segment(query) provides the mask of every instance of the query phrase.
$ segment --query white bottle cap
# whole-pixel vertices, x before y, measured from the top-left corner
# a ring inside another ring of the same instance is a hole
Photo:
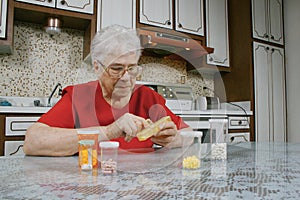
[[[118,148],[119,146],[119,142],[111,141],[107,141],[103,142],[99,142],[100,149],[101,148]]]

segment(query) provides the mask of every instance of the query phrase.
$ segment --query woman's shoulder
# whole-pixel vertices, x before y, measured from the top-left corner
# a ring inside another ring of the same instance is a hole
[[[66,93],[72,93],[70,94],[77,93],[81,93],[85,92],[83,93],[95,92],[99,85],[99,81],[90,81],[90,82],[78,84],[72,85],[70,85],[64,88],[63,93],[63,94]]]
[[[135,92],[133,93],[135,93],[140,97],[144,97],[148,99],[148,100],[153,99],[160,100],[160,101],[164,99],[161,95],[151,88],[148,87],[144,85],[137,84],[135,87]]]

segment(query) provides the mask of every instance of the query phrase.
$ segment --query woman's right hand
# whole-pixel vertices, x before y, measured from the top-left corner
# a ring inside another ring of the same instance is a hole
[[[109,134],[108,137],[110,139],[121,137],[125,137],[125,140],[129,142],[133,137],[136,137],[136,134],[141,130],[144,128],[149,126],[149,123],[144,118],[128,113],[126,113],[113,123],[109,126],[110,129],[108,133]]]

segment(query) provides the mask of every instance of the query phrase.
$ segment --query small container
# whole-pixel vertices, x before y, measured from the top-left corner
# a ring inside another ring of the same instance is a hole
[[[200,131],[182,131],[180,133],[182,137],[182,160],[181,165],[183,169],[196,169],[200,168],[201,162],[200,157],[201,159],[201,142],[202,132]]]
[[[105,142],[101,142],[99,143],[100,149],[100,156],[101,170],[103,174],[113,174],[117,172],[117,164],[118,154],[119,142],[107,141]]]
[[[216,160],[223,160],[227,159],[227,146],[228,130],[227,125],[228,127],[228,120],[226,119],[209,119],[210,127],[210,132],[211,152],[211,159]]]
[[[97,169],[98,167],[98,139],[99,131],[97,130],[78,130],[78,150],[79,156],[78,154],[79,163],[79,167],[83,170],[88,170]]]

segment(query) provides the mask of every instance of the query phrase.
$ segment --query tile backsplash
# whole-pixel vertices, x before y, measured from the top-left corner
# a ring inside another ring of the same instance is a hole
[[[82,62],[83,42],[84,32],[79,30],[69,29],[65,29],[58,35],[51,36],[45,32],[42,25],[27,23],[16,21],[14,27],[14,51],[12,55],[0,55],[0,72],[1,76],[0,91],[0,96],[42,97],[49,96],[54,86],[59,82],[64,86],[81,83],[96,79],[92,67]],[[208,73],[206,74],[195,72],[188,72],[185,67],[186,63],[184,61],[180,61],[144,56],[140,58],[140,63],[144,70],[140,81],[146,81],[168,83],[179,83],[184,75],[185,82],[193,87],[194,95],[204,95],[203,85],[213,89],[213,75]]]

